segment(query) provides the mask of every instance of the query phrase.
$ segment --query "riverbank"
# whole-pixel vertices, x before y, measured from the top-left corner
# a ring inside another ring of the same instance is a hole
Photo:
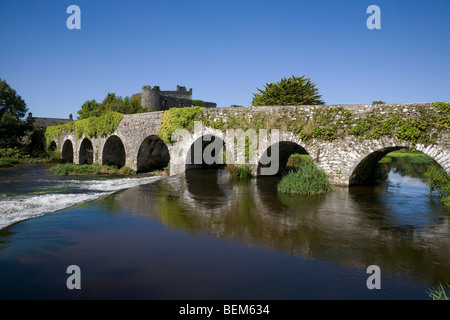
[[[1,157],[0,160],[0,168],[5,168],[12,167],[16,165],[25,164],[48,163],[55,163],[53,159],[49,158],[35,158],[27,157],[23,158],[7,157]]]

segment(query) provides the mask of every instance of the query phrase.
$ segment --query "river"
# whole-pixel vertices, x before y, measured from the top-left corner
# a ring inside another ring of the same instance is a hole
[[[412,174],[386,163],[383,169],[386,181],[376,186],[344,188],[336,188],[324,196],[296,197],[277,194],[275,189],[280,177],[269,177],[233,182],[222,170],[193,170],[181,175],[163,178],[149,175],[138,175],[127,177],[59,177],[52,174],[50,165],[36,164],[0,169],[0,299],[299,299],[428,299],[427,290],[441,283],[450,282],[450,215],[437,198],[430,197],[421,174]],[[69,290],[66,285],[67,266],[77,265],[81,271],[81,290]],[[380,289],[368,289],[366,282],[369,276],[366,269],[373,264],[380,268]]]

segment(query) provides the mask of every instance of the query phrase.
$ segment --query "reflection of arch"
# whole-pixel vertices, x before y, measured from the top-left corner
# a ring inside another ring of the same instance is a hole
[[[113,135],[107,139],[104,145],[102,155],[102,165],[113,165],[119,167],[119,168],[125,165],[126,160],[125,149],[123,144],[121,140],[118,136]]]
[[[210,208],[219,206],[221,202],[225,200],[227,195],[227,187],[219,182],[220,176],[224,174],[224,170],[186,170],[184,174],[187,188],[193,199],[202,202],[203,206]],[[212,198],[215,201],[211,201]]]
[[[208,134],[201,137],[196,140],[191,146],[187,154],[186,161],[185,170],[196,169],[202,169],[206,168],[217,169],[223,168],[225,165],[223,159],[223,153],[225,150],[225,144],[223,140],[216,136]]]
[[[406,148],[399,146],[397,147],[389,147],[381,149],[371,153],[358,163],[356,167],[353,171],[350,177],[349,182],[349,186],[356,185],[373,185],[380,181],[384,180],[387,176],[387,172],[384,172],[384,174],[378,170],[379,167],[378,162],[385,156],[389,153],[398,150]]]
[[[55,141],[51,141],[51,142],[48,148],[49,151],[53,151],[57,150],[57,145]]]
[[[273,166],[273,163],[263,164],[262,161],[266,163],[269,161],[265,160],[272,157],[272,148],[278,147],[279,153],[278,159],[272,159],[270,160],[276,161],[278,160],[278,166],[277,175],[281,174],[285,171],[287,162],[289,158],[292,154],[309,154],[306,150],[295,142],[285,141],[281,141],[269,147],[266,151],[261,157],[260,161],[258,164],[257,173],[258,177],[261,173],[261,168]]]
[[[170,160],[169,150],[166,144],[156,135],[152,135],[143,140],[138,152],[137,161],[137,172],[147,172],[155,170],[162,169],[168,165]]]
[[[82,142],[80,146],[79,155],[79,164],[92,164],[93,162],[93,147],[92,143],[89,139],[85,138]]]
[[[71,141],[72,140],[66,140],[63,145],[62,152],[62,158],[63,162],[69,162],[73,163],[73,145]]]

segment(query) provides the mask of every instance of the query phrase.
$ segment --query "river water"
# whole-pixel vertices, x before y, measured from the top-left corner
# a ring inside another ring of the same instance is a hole
[[[36,164],[0,170],[0,299],[428,299],[427,290],[441,283],[450,282],[450,212],[443,207],[438,199],[430,197],[423,178],[394,167],[383,167],[386,181],[377,186],[367,187],[337,188],[325,196],[295,197],[276,194],[277,177],[268,177],[239,182],[231,181],[223,170],[193,170],[181,175],[163,178],[147,175],[137,175],[130,177],[59,177],[52,174],[49,165]],[[69,265],[78,265],[81,271],[81,290],[68,290],[66,281],[70,275],[66,272]],[[373,264],[380,268],[380,289],[368,289],[366,282],[370,275],[366,269]]]

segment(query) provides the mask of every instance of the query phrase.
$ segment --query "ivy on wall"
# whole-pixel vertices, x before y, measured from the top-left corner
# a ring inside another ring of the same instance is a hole
[[[88,138],[94,138],[98,136],[106,135],[115,131],[122,120],[123,114],[116,112],[110,112],[98,117],[92,117],[63,124],[46,127],[45,132],[46,142],[48,146],[55,139],[59,139],[62,133],[66,133],[75,132],[77,139],[80,139],[83,135]]]

